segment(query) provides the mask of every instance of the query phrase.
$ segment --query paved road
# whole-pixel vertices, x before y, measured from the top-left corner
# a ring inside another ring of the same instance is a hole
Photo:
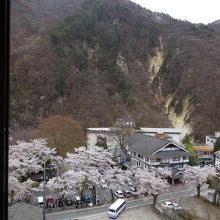
[[[127,209],[123,212],[120,215],[117,219],[118,220],[164,220],[164,216],[157,212],[155,212],[155,210],[152,206],[148,205],[149,206],[144,206],[133,209]],[[105,213],[103,214],[99,214],[94,216],[90,216],[78,218],[80,220],[109,220],[109,218],[107,214]]]
[[[110,205],[105,205],[103,206],[90,208],[74,210],[63,211],[55,213],[51,213],[46,215],[46,220],[74,220],[82,217],[89,216],[94,216],[106,213],[107,216],[107,210],[109,206]],[[195,195],[195,190],[193,187],[189,187],[189,189],[181,190],[163,194],[158,197],[158,201],[164,201],[169,200],[191,196]],[[152,204],[152,200],[153,201],[151,197],[146,197],[142,199],[132,200],[127,202],[127,209],[132,208],[139,207],[147,205]],[[201,190],[205,191],[207,190],[207,186],[206,186]]]

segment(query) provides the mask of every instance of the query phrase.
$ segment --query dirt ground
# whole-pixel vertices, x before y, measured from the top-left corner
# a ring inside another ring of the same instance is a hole
[[[143,207],[128,209],[127,209],[116,219],[119,220],[164,220],[164,218],[162,215],[158,214],[156,210],[155,210],[150,206],[143,206]],[[103,214],[92,216],[80,218],[77,219],[82,220],[109,220],[107,213],[105,214]]]

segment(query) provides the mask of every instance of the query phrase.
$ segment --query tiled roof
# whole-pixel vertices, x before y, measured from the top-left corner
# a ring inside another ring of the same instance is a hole
[[[213,147],[205,145],[200,145],[202,146],[193,146],[193,149],[196,151],[208,152],[212,152],[213,151]]]
[[[153,136],[140,134],[138,133],[134,133],[132,136],[127,139],[126,143],[129,147],[129,151],[130,150],[137,153],[142,155],[149,156],[163,147],[169,144],[172,144],[177,146],[181,148],[183,148],[182,146],[175,143],[171,141],[159,138]],[[184,149],[183,151],[185,152]],[[161,151],[160,153],[162,153]]]

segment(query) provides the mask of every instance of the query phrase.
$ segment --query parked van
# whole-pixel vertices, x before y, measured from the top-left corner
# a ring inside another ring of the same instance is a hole
[[[43,196],[39,196],[41,197],[38,197],[38,207],[44,208],[43,207]]]

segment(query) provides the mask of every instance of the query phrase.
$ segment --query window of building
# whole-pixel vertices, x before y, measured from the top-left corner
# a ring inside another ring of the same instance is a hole
[[[173,162],[180,161],[180,157],[173,157]]]
[[[161,162],[161,158],[156,158],[156,162]]]
[[[138,158],[143,159],[143,156],[139,154],[138,153]]]
[[[183,160],[187,160],[187,157],[185,156],[183,156]]]
[[[183,164],[177,164],[173,166],[176,168],[183,168]]]

